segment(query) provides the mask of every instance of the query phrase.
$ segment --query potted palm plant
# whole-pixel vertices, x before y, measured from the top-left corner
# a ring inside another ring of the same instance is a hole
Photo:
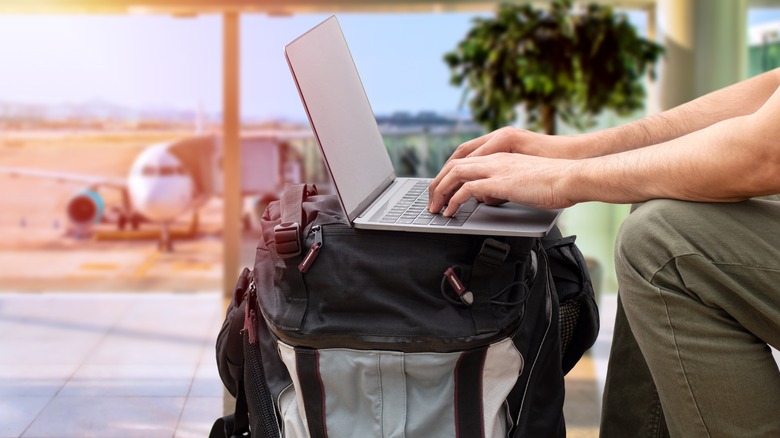
[[[554,135],[558,119],[581,130],[593,125],[594,116],[608,108],[623,116],[643,108],[645,97],[643,80],[647,71],[653,77],[653,66],[663,51],[661,46],[640,36],[625,14],[615,12],[612,6],[593,4],[574,10],[572,0],[552,0],[549,9],[539,9],[527,4],[501,4],[495,17],[475,19],[473,27],[455,49],[443,57],[450,69],[452,85],[465,87],[471,94],[469,105],[475,120],[489,130],[512,124],[517,118],[517,107],[525,107],[527,128]]]

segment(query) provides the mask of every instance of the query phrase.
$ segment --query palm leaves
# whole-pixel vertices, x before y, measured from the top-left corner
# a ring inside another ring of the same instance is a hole
[[[640,37],[624,15],[615,13],[611,7],[592,4],[579,13],[572,13],[572,0],[554,0],[549,10],[541,10],[528,5],[502,4],[494,18],[476,18],[473,27],[453,51],[445,54],[444,59],[451,71],[451,83],[458,86],[465,84],[472,94],[469,104],[475,120],[492,130],[511,123],[516,119],[518,106],[525,106],[528,127],[554,134],[556,117],[582,130],[591,124],[595,115],[608,108],[622,115],[642,108],[645,96],[642,79],[646,71],[650,71],[662,52],[661,46]]]

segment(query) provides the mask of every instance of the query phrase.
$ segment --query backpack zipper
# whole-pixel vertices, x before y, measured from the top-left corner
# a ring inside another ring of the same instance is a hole
[[[255,308],[257,301],[256,290],[256,285],[253,270],[250,274],[250,282],[247,289],[247,293],[245,293],[245,310],[243,331],[247,332],[248,338],[248,342],[253,345],[257,343],[257,336],[256,332],[257,316]]]
[[[314,242],[303,259],[298,268],[301,273],[306,273],[311,266],[315,260],[319,252],[323,245],[322,231],[322,227],[319,225],[315,225],[310,230],[314,236]]]

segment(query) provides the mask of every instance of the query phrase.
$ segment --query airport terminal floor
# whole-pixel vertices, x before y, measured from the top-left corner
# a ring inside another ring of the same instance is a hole
[[[2,292],[0,296],[0,437],[108,437],[119,438],[142,437],[206,437],[214,419],[223,413],[223,389],[215,364],[214,343],[224,316],[221,297],[218,292],[172,293],[162,292],[144,293]],[[605,372],[615,308],[615,295],[606,295],[601,304],[602,329],[596,345],[567,377],[566,419],[569,437],[596,437],[598,433],[599,401]]]

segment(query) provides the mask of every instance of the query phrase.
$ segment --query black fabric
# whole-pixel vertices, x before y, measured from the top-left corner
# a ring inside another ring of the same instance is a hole
[[[596,341],[600,327],[599,314],[591,279],[584,256],[575,243],[576,236],[562,237],[556,227],[553,233],[544,238],[543,242],[550,265],[550,269],[556,293],[560,303],[561,313],[560,330],[562,334],[562,367],[565,374],[573,368],[582,356]]]
[[[296,233],[295,238],[298,247],[295,255],[281,257],[287,267],[284,271],[287,283],[289,284],[286,309],[281,324],[286,330],[301,331],[304,317],[308,304],[307,290],[304,283],[303,274],[296,268],[301,262],[305,249],[302,245],[300,235]],[[280,201],[281,209],[281,221],[283,225],[293,226],[299,229],[303,226],[303,219],[305,215],[302,209],[303,202],[309,192],[307,185],[303,184],[298,184],[287,187]],[[311,192],[316,194],[316,189]]]
[[[226,316],[216,341],[216,358],[219,374],[223,383],[233,397],[237,396],[238,383],[243,377],[243,371],[244,353],[241,333],[244,321],[244,295],[250,283],[250,269],[244,268],[238,278],[231,301],[226,312]]]
[[[560,363],[560,344],[558,328],[559,321],[557,296],[554,292],[548,268],[547,258],[542,251],[538,262],[537,280],[530,292],[526,307],[534,311],[527,311],[522,325],[512,337],[518,350],[526,360],[523,369],[515,386],[508,396],[509,410],[513,414],[514,424],[509,436],[514,437],[566,437],[566,432],[563,414],[564,388],[563,374]]]
[[[505,261],[511,247],[508,245],[491,238],[483,239],[480,250],[474,261],[469,286],[474,296],[474,302],[471,309],[476,334],[495,333],[499,325],[491,310],[491,302],[490,279],[494,276]]]
[[[241,400],[237,397],[237,411],[236,418],[239,419],[239,409],[248,409],[249,415],[250,430],[254,437],[280,437],[280,430],[273,402],[274,398],[269,389],[262,357],[263,357],[261,345],[257,337],[258,332],[257,303],[256,290],[252,273],[250,277],[250,285],[248,289],[246,318],[244,322],[243,341],[243,346],[245,353],[244,380],[243,387],[246,391],[246,400],[247,406],[239,406]]]
[[[362,230],[352,228],[344,221],[337,198],[332,196],[311,196],[303,204],[303,217],[311,221],[302,225],[303,247],[308,248],[315,242],[311,227],[319,226],[323,243],[316,259],[303,276],[306,291],[300,290],[289,281],[291,265],[276,256],[273,228],[281,222],[280,205],[274,202],[268,207],[262,223],[263,235],[256,253],[255,270],[258,282],[260,306],[271,331],[288,344],[356,348],[392,348],[404,351],[427,351],[430,346],[442,352],[474,347],[473,342],[502,338],[511,332],[521,305],[494,305],[486,300],[476,304],[491,322],[491,329],[475,332],[471,308],[465,304],[453,305],[441,297],[441,279],[448,268],[457,267],[467,285],[472,276],[473,264],[485,238],[480,236]],[[502,291],[501,300],[509,303],[521,300],[525,292],[522,286],[506,288],[530,270],[530,253],[537,239],[506,238],[510,249],[505,261],[491,271],[481,287],[492,295]],[[300,330],[290,330],[287,316],[292,298],[303,293],[307,294],[307,306]]]
[[[283,260],[286,266],[285,271],[286,282],[289,286],[284,315],[279,321],[280,327],[286,330],[301,331],[305,315],[308,305],[308,296],[302,273],[297,268],[301,260],[301,255]]]
[[[231,414],[224,417],[222,417],[216,420],[211,429],[209,434],[209,438],[231,438],[235,436],[241,436],[233,433],[234,429],[235,421],[235,414]]]
[[[250,429],[252,436],[258,438],[268,438],[281,436],[272,396],[269,390],[262,361],[260,345],[250,343],[245,333],[244,338],[244,347],[246,352],[245,379],[246,398],[247,406],[243,409],[248,409]],[[237,413],[239,408],[237,403]]]
[[[456,438],[484,438],[484,424],[482,398],[482,372],[487,351],[487,346],[462,353],[455,370],[455,402]]]
[[[325,422],[325,397],[321,379],[319,373],[318,354],[316,350],[306,349],[295,349],[298,378],[301,386],[300,389],[304,402],[304,407],[306,414],[308,428],[311,438],[327,438],[327,426]]]
[[[236,413],[217,420],[211,430],[212,437],[248,436],[250,425],[255,437],[280,437],[279,427],[264,370],[260,347],[257,343],[249,344],[249,332],[246,328],[246,314],[257,315],[257,302],[252,283],[252,272],[245,268],[240,275],[220,333],[217,339],[217,365],[224,384],[236,399]],[[253,332],[257,333],[257,318],[253,318]]]
[[[580,317],[581,305],[578,301],[570,300],[560,306],[560,327],[561,347],[562,355],[564,355],[577,334],[577,323]]]

